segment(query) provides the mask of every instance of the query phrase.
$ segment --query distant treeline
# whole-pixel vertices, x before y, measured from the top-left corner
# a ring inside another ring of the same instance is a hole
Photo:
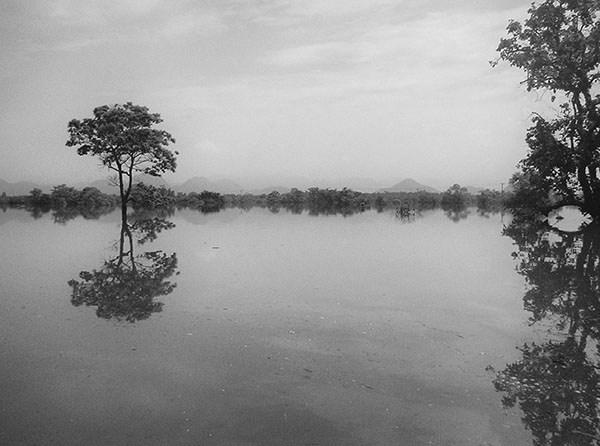
[[[311,215],[328,214],[340,214],[347,215],[372,209],[380,212],[387,209],[391,209],[402,212],[426,210],[441,207],[446,209],[465,208],[476,205],[483,212],[493,212],[500,211],[503,206],[503,198],[502,193],[486,189],[475,195],[468,193],[467,189],[455,185],[443,193],[435,193],[423,191],[413,192],[386,192],[364,193],[345,188],[340,190],[330,189],[310,188],[306,191],[294,189],[287,193],[281,193],[274,191],[268,194],[254,195],[224,195],[226,206],[243,208],[258,207],[264,207],[276,212],[281,208],[298,213],[307,210]]]
[[[286,193],[273,192],[259,195],[245,194],[223,194],[209,191],[182,193],[177,193],[163,186],[158,187],[137,182],[131,193],[130,206],[137,212],[145,210],[160,210],[169,213],[176,209],[186,208],[193,209],[206,213],[219,211],[224,208],[233,207],[248,209],[254,207],[267,208],[273,212],[277,212],[282,209],[295,213],[300,213],[306,210],[312,215],[329,214],[338,214],[347,215],[372,209],[380,212],[387,209],[393,209],[400,213],[432,209],[439,207],[449,210],[458,210],[476,205],[481,212],[497,212],[503,207],[505,196],[498,191],[486,189],[475,195],[469,193],[466,189],[456,184],[443,193],[421,192],[386,192],[364,193],[345,188],[340,190],[314,187],[304,191],[295,188]],[[54,187],[49,195],[38,189],[33,189],[29,195],[8,197],[4,192],[0,197],[0,208],[15,207],[28,209],[35,218],[52,211],[56,221],[65,221],[78,215],[82,215],[86,218],[97,218],[102,215],[113,211],[120,202],[118,195],[105,194],[96,188],[90,186],[80,190],[62,184]]]

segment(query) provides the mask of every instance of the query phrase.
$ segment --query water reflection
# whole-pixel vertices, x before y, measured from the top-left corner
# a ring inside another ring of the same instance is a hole
[[[160,250],[143,252],[138,254],[134,253],[134,237],[139,245],[154,241],[161,232],[173,228],[175,224],[158,217],[153,218],[137,218],[130,225],[126,219],[122,221],[118,245],[118,255],[104,262],[101,268],[90,271],[80,271],[78,280],[73,279],[68,282],[72,289],[71,301],[74,306],[95,306],[97,316],[104,319],[113,319],[134,322],[149,318],[152,314],[162,311],[163,303],[155,301],[157,297],[169,295],[177,285],[167,280],[172,276],[178,274],[176,253],[168,254]]]
[[[497,374],[494,384],[498,391],[504,392],[503,403],[505,407],[519,406],[523,413],[522,421],[533,434],[535,445],[596,445],[600,440],[599,420],[600,388],[600,343],[600,228],[594,225],[575,232],[566,232],[550,227],[546,221],[515,221],[505,229],[505,234],[513,239],[519,250],[512,255],[518,260],[517,271],[526,278],[528,289],[523,299],[525,308],[531,313],[530,320],[532,324],[543,322],[548,326],[546,339],[523,344],[519,349],[523,356]]]
[[[446,217],[453,221],[453,222],[457,223],[463,220],[467,219],[470,214],[470,208],[465,204],[458,204],[456,205],[442,205],[442,209],[444,210]]]
[[[403,223],[413,223],[418,220],[422,219],[423,215],[419,209],[410,207],[410,205],[404,205],[397,207],[394,214],[396,219]]]

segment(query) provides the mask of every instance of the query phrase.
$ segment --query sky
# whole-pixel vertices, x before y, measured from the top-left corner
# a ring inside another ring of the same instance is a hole
[[[65,147],[68,120],[90,117],[95,106],[129,102],[145,106],[162,116],[161,127],[177,138],[173,150],[179,151],[177,172],[164,175],[172,185],[198,175],[212,180],[227,178],[255,187],[294,182],[332,180],[341,182],[351,178],[371,178],[384,187],[408,177],[442,189],[454,184],[497,187],[508,179],[526,153],[525,132],[541,96],[525,91],[523,73],[505,63],[492,68],[488,62],[497,58],[496,49],[510,19],[523,19],[531,2],[523,0],[1,0],[0,13],[0,178],[10,182],[26,180],[55,184],[97,180],[109,174],[94,157],[78,157],[74,148]]]

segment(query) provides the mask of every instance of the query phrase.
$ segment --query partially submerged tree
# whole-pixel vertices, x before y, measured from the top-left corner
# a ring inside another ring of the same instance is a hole
[[[469,204],[470,198],[467,188],[462,187],[458,184],[454,184],[443,193],[441,203],[443,208],[451,208],[458,209],[465,208]]]
[[[104,165],[117,174],[123,215],[127,213],[127,204],[130,198],[134,173],[141,173],[153,176],[158,176],[167,171],[176,171],[176,153],[169,150],[167,145],[176,142],[169,132],[152,127],[162,122],[160,114],[150,113],[147,107],[135,105],[129,102],[122,105],[118,104],[110,106],[104,105],[93,109],[93,117],[81,120],[73,119],[68,123],[69,138],[66,146],[76,147],[79,155],[93,155],[98,157]]]
[[[501,39],[498,49],[501,59],[525,71],[527,76],[524,82],[529,90],[543,90],[551,92],[554,103],[558,98],[560,114],[550,121],[537,114],[533,119],[533,125],[528,131],[526,140],[530,150],[527,157],[521,161],[520,166],[528,181],[544,188],[547,197],[551,197],[550,209],[568,205],[575,205],[595,219],[600,219],[600,181],[598,177],[600,165],[600,97],[597,93],[600,74],[600,0],[547,0],[539,4],[533,4],[528,11],[530,17],[523,22],[511,21],[507,27],[508,37]]]

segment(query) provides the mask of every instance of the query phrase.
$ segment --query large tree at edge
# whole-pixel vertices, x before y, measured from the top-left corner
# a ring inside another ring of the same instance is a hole
[[[600,182],[599,178],[600,158],[600,97],[597,93],[600,76],[600,0],[547,0],[539,4],[533,4],[528,11],[529,17],[522,23],[512,20],[507,27],[508,37],[501,39],[498,49],[499,58],[527,72],[525,82],[528,90],[546,90],[551,92],[553,101],[558,101],[560,111],[554,119],[548,120],[536,114],[533,120],[533,125],[528,131],[526,140],[529,147],[529,154],[519,163],[523,175],[513,177],[517,182],[521,177],[529,184],[535,184],[538,192],[542,190],[551,197],[546,210],[567,205],[575,205],[596,220],[600,220]],[[527,194],[527,187],[519,188],[517,183],[515,188],[523,194]]]

